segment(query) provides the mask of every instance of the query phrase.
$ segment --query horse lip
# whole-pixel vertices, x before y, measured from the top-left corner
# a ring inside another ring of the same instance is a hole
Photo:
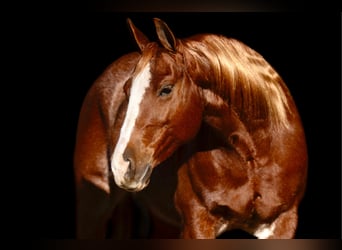
[[[124,189],[129,192],[137,192],[141,190],[142,189],[135,188],[121,187]]]
[[[140,180],[141,183],[147,183],[150,177],[152,172],[152,168],[151,165],[147,165],[143,174],[141,175]]]
[[[142,190],[147,186],[148,182],[146,183],[140,184],[136,184],[131,186],[126,184],[123,184],[119,185],[119,187],[129,192],[138,192]]]
[[[127,184],[122,183],[119,185],[118,186],[123,189],[124,189],[129,192],[137,192],[143,190],[149,183],[151,174],[153,169],[151,166],[152,165],[147,165],[143,173],[140,177],[138,181],[133,181],[133,183],[130,184],[126,183]],[[134,183],[136,184],[134,185],[132,185]]]

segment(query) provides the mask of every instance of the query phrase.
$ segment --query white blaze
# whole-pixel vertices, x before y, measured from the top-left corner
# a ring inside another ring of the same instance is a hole
[[[142,100],[147,87],[149,86],[151,77],[150,72],[150,64],[147,64],[135,77],[132,82],[129,101],[125,119],[121,128],[119,138],[116,147],[112,156],[111,165],[115,180],[116,183],[119,184],[123,182],[124,176],[129,165],[129,163],[123,159],[123,154],[130,139],[137,118],[139,114],[139,110],[140,104]]]

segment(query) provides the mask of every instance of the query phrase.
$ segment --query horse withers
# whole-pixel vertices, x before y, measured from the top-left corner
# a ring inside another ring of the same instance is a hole
[[[182,238],[215,238],[224,232],[233,229],[241,229],[259,238],[294,238],[298,217],[297,210],[305,190],[307,167],[307,156],[304,132],[297,109],[289,91],[281,78],[261,55],[237,40],[213,34],[201,34],[185,39],[177,39],[166,23],[156,17],[154,21],[159,42],[152,42],[128,20],[128,24],[140,51],[123,56],[107,68],[90,89],[84,101],[80,114],[75,151],[75,166],[77,205],[77,235],[80,239],[105,235],[105,226],[114,209],[129,195],[151,215],[174,226],[179,226]],[[123,223],[116,222],[113,226],[120,229]]]

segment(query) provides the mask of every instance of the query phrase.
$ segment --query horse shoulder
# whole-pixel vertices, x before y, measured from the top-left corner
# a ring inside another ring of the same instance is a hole
[[[281,127],[277,129],[271,128],[258,130],[253,136],[257,149],[257,156],[256,163],[253,170],[253,178],[256,194],[257,192],[255,203],[257,213],[262,218],[269,218],[298,204],[304,193],[306,180],[307,162],[307,155],[304,135],[300,123],[294,120],[291,127]]]

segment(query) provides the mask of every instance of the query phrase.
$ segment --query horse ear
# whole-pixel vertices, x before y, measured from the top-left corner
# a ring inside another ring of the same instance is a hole
[[[154,21],[156,29],[157,34],[160,41],[163,46],[168,50],[174,52],[176,52],[177,42],[175,37],[170,29],[166,23],[161,20],[157,18],[154,18]]]
[[[141,51],[143,51],[147,44],[149,43],[149,39],[138,29],[136,27],[133,23],[130,18],[127,18],[127,22],[130,30],[133,35],[135,40]]]

